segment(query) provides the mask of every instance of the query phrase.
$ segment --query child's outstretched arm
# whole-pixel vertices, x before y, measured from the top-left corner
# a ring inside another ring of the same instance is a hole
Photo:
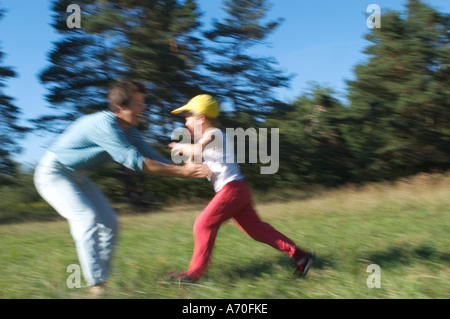
[[[196,143],[192,144],[184,143],[179,143],[173,142],[168,145],[176,155],[183,155],[188,156],[188,162],[195,162],[202,163],[202,153],[205,148],[212,140],[213,133],[208,129],[203,135],[201,139]]]

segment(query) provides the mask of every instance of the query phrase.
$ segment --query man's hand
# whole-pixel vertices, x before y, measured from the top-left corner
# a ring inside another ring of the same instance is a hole
[[[209,177],[212,173],[208,166],[202,164],[188,163],[182,166],[167,164],[151,160],[146,157],[143,164],[143,171],[150,174],[164,176],[173,176],[193,178],[205,178]]]

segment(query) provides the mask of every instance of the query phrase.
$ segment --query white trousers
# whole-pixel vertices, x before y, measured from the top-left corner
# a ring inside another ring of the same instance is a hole
[[[118,222],[116,215],[107,198],[85,174],[71,170],[59,163],[55,154],[47,152],[36,167],[34,178],[36,188],[40,195],[62,216],[68,220],[72,236],[75,242],[79,261],[88,286],[106,281],[110,273],[112,255],[117,238]]]

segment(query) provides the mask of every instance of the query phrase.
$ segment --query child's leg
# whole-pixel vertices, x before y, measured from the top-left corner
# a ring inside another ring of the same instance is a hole
[[[234,217],[236,224],[248,235],[255,240],[269,245],[287,254],[291,257],[299,253],[300,250],[293,241],[278,231],[270,225],[262,221],[257,214],[250,203],[241,213]]]
[[[296,260],[298,260],[304,256],[305,252],[296,246],[294,242],[283,234],[278,231],[270,225],[262,221],[257,214],[253,207],[251,191],[247,184],[243,183],[241,190],[241,196],[248,198],[248,203],[242,211],[234,216],[234,219],[237,225],[247,234],[252,238],[258,241],[269,245],[276,249],[284,252]]]
[[[239,183],[231,182],[225,186],[222,190],[217,193],[208,205],[197,218],[194,225],[194,238],[195,242],[194,251],[189,266],[189,270],[181,275],[188,276],[192,280],[198,279],[206,270],[208,263],[220,225],[225,221],[231,218],[235,213],[240,211],[248,204],[245,200],[245,197],[241,196],[240,191]]]
[[[306,276],[307,272],[315,258],[314,254],[306,252],[296,246],[294,242],[268,224],[261,221],[251,204],[249,204],[243,211],[234,217],[234,219],[238,226],[252,238],[256,240],[269,245],[279,250],[284,252],[294,259],[296,263],[295,276],[302,278]]]

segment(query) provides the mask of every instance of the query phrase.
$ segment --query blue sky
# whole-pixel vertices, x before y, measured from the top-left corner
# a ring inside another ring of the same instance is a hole
[[[258,55],[275,57],[284,72],[297,74],[291,84],[291,88],[278,91],[279,98],[286,101],[292,100],[304,92],[312,81],[334,88],[341,97],[345,96],[346,80],[353,79],[353,67],[365,60],[362,50],[369,44],[362,37],[371,30],[366,25],[367,16],[366,9],[370,4],[378,4],[381,9],[381,28],[383,13],[389,10],[402,10],[407,0],[271,0],[272,6],[268,19],[283,18],[284,22],[268,39],[270,46],[258,48]],[[38,74],[48,65],[47,56],[58,36],[54,33],[50,25],[51,21],[50,0],[0,0],[0,8],[8,10],[0,23],[0,50],[7,54],[2,62],[2,66],[12,66],[19,76],[8,81],[4,93],[15,98],[15,104],[21,109],[24,121],[49,112],[44,96],[47,89],[38,81]],[[30,166],[34,165],[44,153],[46,149],[53,140],[54,136],[42,136],[32,133],[20,143],[25,150],[15,159]],[[197,0],[203,15],[204,28],[207,28],[213,18],[220,18],[224,16],[222,0]],[[430,0],[426,3],[443,12],[450,12],[450,0]]]

